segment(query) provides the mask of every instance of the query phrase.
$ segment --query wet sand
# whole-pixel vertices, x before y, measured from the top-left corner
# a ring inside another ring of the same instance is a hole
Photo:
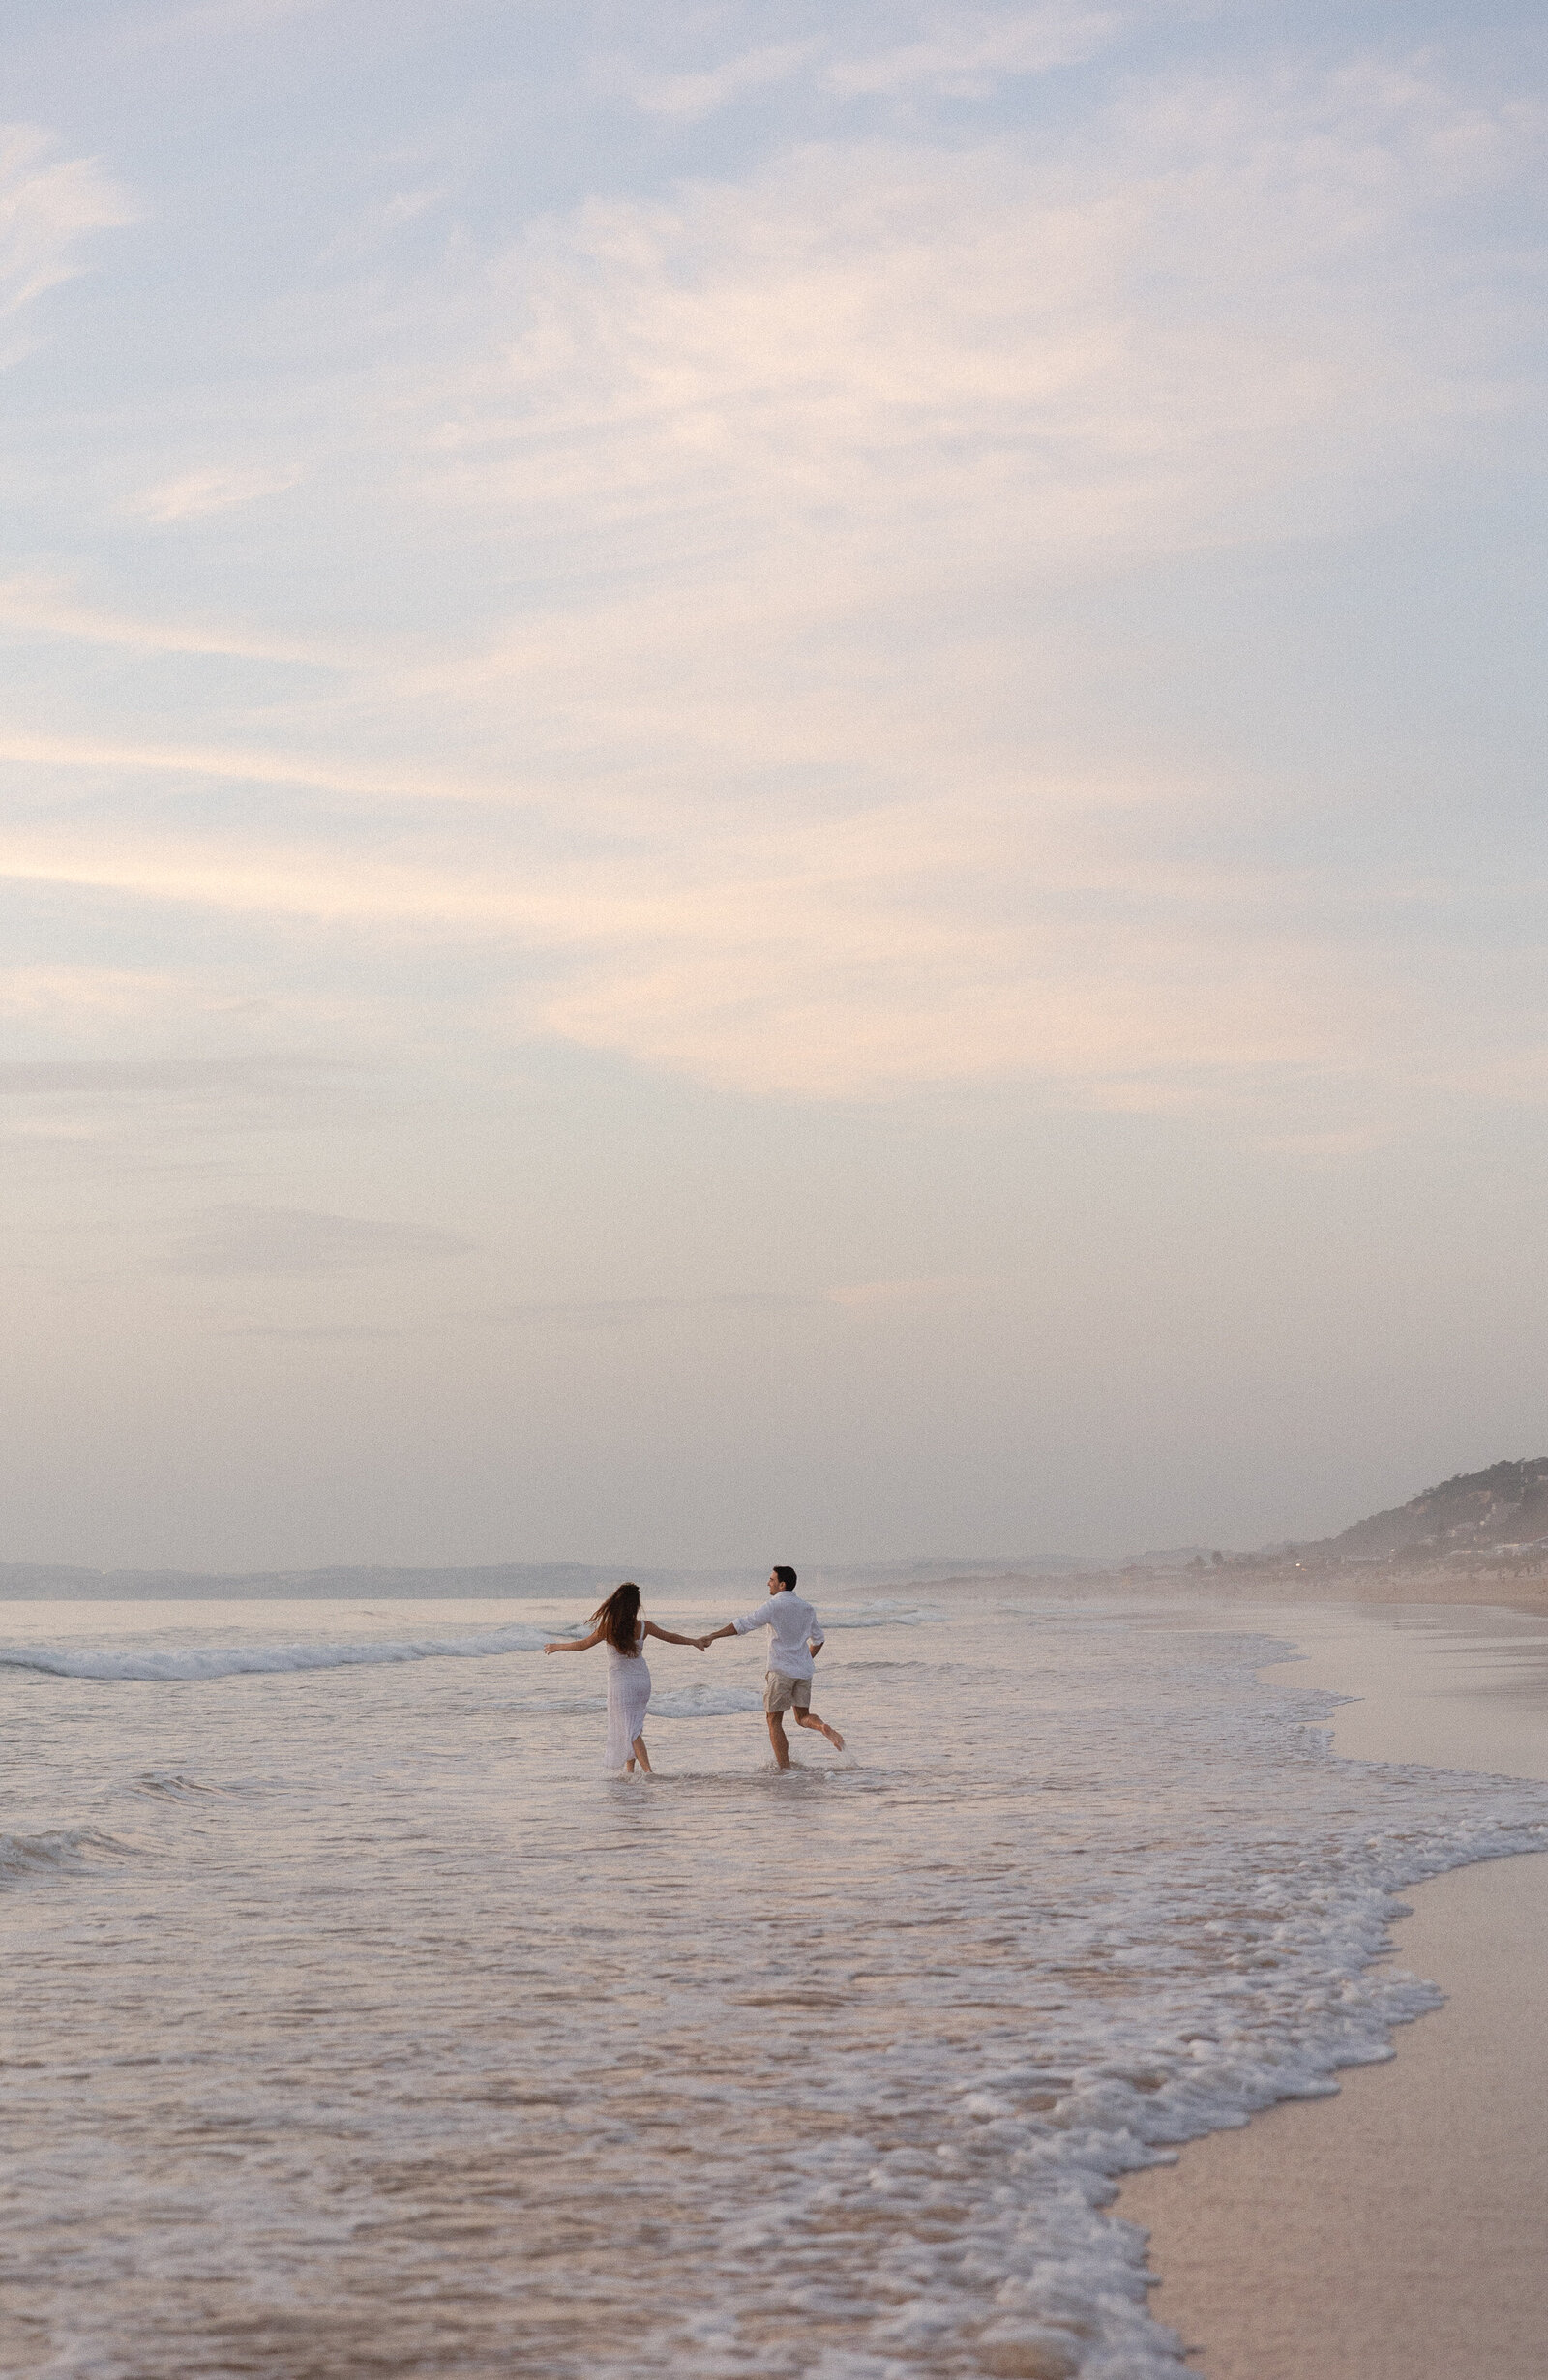
[[[1483,1862],[1435,1880],[1413,1892],[1414,1915],[1396,1928],[1396,1959],[1447,1991],[1445,2008],[1398,2032],[1393,2062],[1346,2073],[1338,2099],[1284,2104],[1236,2132],[1214,2135],[1124,2186],[1116,2213],[1149,2230],[1154,2314],[1176,2330],[1206,2380],[1542,2380],[1548,2352],[1548,1856]],[[1548,1778],[1548,1629],[1520,1611],[1414,1607],[1254,1614],[1311,1656],[1282,1676],[1362,1697],[1333,1722],[1334,1747],[1344,1754]]]

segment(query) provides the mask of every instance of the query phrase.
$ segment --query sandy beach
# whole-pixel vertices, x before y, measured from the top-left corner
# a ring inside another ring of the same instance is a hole
[[[1399,2030],[1392,2063],[1347,2072],[1337,2099],[1283,2104],[1237,2131],[1216,2133],[1124,2186],[1116,2213],[1149,2231],[1154,2313],[1180,2333],[1193,2365],[1215,2380],[1442,2380],[1464,2368],[1485,2380],[1537,2380],[1548,2332],[1548,2260],[1542,2253],[1548,2152],[1548,1859],[1523,1858],[1473,1864],[1414,1890],[1413,1915],[1396,1928],[1396,1961],[1445,1989],[1445,2008]],[[1535,1778],[1548,1777],[1548,1631],[1520,1610],[1397,1605],[1261,1613],[1264,1622],[1297,1638],[1302,1681],[1358,1697],[1332,1722],[1334,1748],[1353,1758],[1456,1767]]]

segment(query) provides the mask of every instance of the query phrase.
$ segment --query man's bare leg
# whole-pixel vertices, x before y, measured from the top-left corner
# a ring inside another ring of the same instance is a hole
[[[821,1720],[817,1713],[797,1709],[793,1712],[798,1724],[820,1732],[836,1749],[843,1750],[845,1746],[844,1739],[836,1730]]]
[[[642,1735],[634,1739],[633,1751],[642,1771],[647,1774],[653,1773]],[[632,1759],[628,1766],[632,1772],[634,1766]]]
[[[767,1727],[777,1765],[780,1770],[787,1770],[791,1767],[782,1713],[766,1713]]]

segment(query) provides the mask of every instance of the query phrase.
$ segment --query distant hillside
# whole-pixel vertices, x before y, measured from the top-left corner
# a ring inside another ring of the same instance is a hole
[[[1480,1473],[1458,1475],[1414,1497],[1405,1506],[1371,1516],[1314,1547],[1297,1549],[1337,1560],[1383,1561],[1401,1556],[1436,1558],[1477,1552],[1536,1552],[1548,1547],[1548,1456],[1525,1461],[1503,1461]]]
[[[1283,1543],[1249,1552],[1199,1554],[1182,1565],[1184,1573],[1206,1571],[1221,1583],[1259,1587],[1270,1581],[1306,1587],[1347,1571],[1389,1566],[1393,1579],[1423,1574],[1428,1581],[1548,1576],[1548,1455],[1533,1459],[1502,1461],[1479,1473],[1459,1474],[1415,1496],[1406,1505],[1362,1519],[1335,1536],[1310,1542]],[[1178,1567],[1175,1559],[1151,1558],[1146,1565],[1153,1572]]]

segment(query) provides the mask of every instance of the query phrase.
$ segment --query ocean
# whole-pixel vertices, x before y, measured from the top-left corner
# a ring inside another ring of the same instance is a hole
[[[824,1596],[816,1705],[849,1740],[845,1756],[792,1729],[793,1773],[773,1772],[759,1705],[761,1640],[652,1651],[651,1779],[603,1771],[603,1654],[546,1660],[541,1643],[581,1617],[575,1601],[29,1602],[0,1606],[3,2299],[0,2372],[59,2380],[367,2380],[367,2376],[882,2380],[977,2374],[1147,2380],[1182,2370],[1178,2341],[1149,2317],[1142,2234],[1106,2213],[1118,2177],[1284,2097],[1326,2095],[1341,2068],[1389,2057],[1393,2025],[1436,2004],[1434,1988],[1383,1956],[1405,1888],[1462,1861],[1548,1847],[1548,1787],[1334,1757],[1324,1733],[1332,1699],[1297,1685],[1291,1646],[1187,1604],[995,1588]],[[663,1625],[702,1628],[739,1607],[678,1593],[649,1604]]]

